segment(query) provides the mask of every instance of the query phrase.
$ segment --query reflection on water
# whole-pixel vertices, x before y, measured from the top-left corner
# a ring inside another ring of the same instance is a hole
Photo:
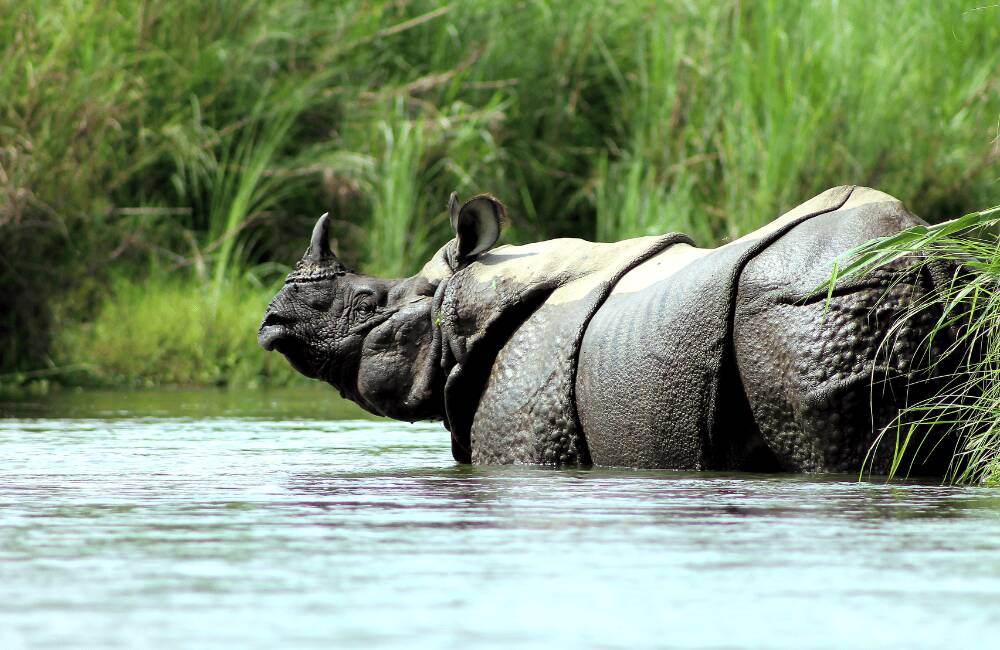
[[[0,404],[0,648],[15,647],[498,647],[929,647],[988,646],[1000,631],[1000,490],[909,484],[856,483],[852,477],[806,477],[456,466],[450,458],[447,433],[438,425],[409,425],[369,419],[322,391],[244,394],[205,392],[68,395],[42,403]]]

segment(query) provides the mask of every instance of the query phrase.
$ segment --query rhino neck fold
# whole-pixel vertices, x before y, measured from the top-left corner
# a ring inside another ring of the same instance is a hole
[[[453,455],[458,462],[589,463],[589,456],[576,417],[573,390],[576,361],[585,327],[622,275],[672,244],[693,242],[679,233],[606,244],[564,239],[517,247],[507,246],[496,249],[443,283],[437,292],[433,317],[441,332],[441,364],[447,376],[444,392],[445,419],[452,436]]]

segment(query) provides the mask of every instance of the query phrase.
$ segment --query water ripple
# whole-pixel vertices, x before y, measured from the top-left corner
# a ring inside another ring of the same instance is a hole
[[[198,406],[196,416],[171,417],[107,407],[96,417],[31,416],[0,419],[0,647],[405,647],[409,648],[530,647],[956,647],[978,644],[1000,632],[1000,490],[919,484],[857,483],[852,476],[806,477],[458,466],[451,460],[447,433],[441,426],[248,414],[230,404],[219,417]]]

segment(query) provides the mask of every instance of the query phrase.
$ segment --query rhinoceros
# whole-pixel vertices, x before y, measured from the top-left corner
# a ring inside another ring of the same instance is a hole
[[[892,458],[892,445],[872,445],[905,404],[931,389],[924,341],[937,316],[927,310],[899,325],[896,321],[933,288],[949,281],[949,270],[905,260],[894,268],[838,284],[832,291],[818,291],[838,257],[861,243],[923,223],[889,194],[865,187],[841,186],[825,191],[750,234],[714,249],[698,248],[688,236],[674,233],[603,244],[570,238],[496,247],[506,209],[493,195],[479,195],[462,204],[453,193],[447,207],[454,234],[412,278],[386,280],[349,271],[330,248],[328,215],[316,222],[309,247],[267,309],[257,340],[264,349],[279,351],[303,375],[327,382],[371,413],[402,420],[441,420],[450,432],[453,457],[460,463],[608,466],[689,470],[826,471],[886,470]],[[942,332],[935,346],[948,346]]]

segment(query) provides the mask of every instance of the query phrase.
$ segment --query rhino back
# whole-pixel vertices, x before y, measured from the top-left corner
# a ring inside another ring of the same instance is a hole
[[[840,211],[815,218],[792,231],[749,263],[741,276],[734,320],[734,347],[742,383],[746,386],[756,423],[785,471],[858,471],[869,459],[875,471],[886,471],[891,461],[892,444],[873,446],[880,430],[890,424],[904,404],[916,402],[936,385],[927,374],[925,338],[939,316],[932,310],[922,310],[900,321],[934,286],[932,270],[913,257],[857,280],[842,282],[828,301],[826,295],[813,292],[829,276],[832,256],[876,237],[892,234],[922,222],[890,196],[871,192],[854,198]],[[925,469],[938,473],[942,468],[933,466],[951,454],[925,458]],[[945,331],[935,339],[938,357],[950,341]],[[946,444],[936,451],[947,452]]]
[[[577,411],[594,464],[661,468],[821,471],[853,471],[860,468],[880,428],[891,421],[907,399],[919,399],[921,390],[934,390],[918,350],[937,315],[923,311],[886,340],[886,335],[902,315],[934,286],[933,271],[905,258],[897,268],[838,285],[829,304],[816,290],[828,276],[837,257],[865,241],[923,223],[890,196],[867,188],[837,188],[816,206],[786,215],[765,229],[693,259],[657,280],[649,262],[633,272],[648,276],[642,281],[623,280],[591,321],[581,347],[576,386]],[[876,456],[876,469],[884,469],[887,457]],[[935,372],[947,372],[948,364],[940,364]],[[948,346],[943,335],[937,346]]]
[[[593,462],[600,465],[681,469],[776,469],[777,461],[760,437],[732,353],[733,308],[740,274],[750,260],[806,221],[842,207],[856,189],[851,186],[833,188],[794,209],[762,229],[718,249],[704,251],[677,249],[671,259],[669,251],[628,273],[590,322],[581,346],[575,390],[578,414]]]

